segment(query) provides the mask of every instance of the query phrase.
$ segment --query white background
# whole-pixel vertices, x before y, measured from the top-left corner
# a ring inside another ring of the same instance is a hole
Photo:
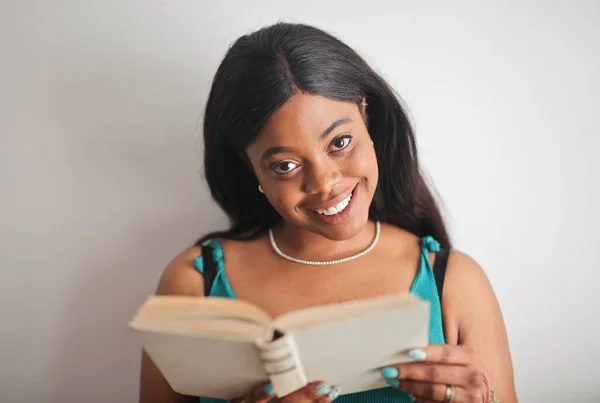
[[[0,393],[2,402],[133,402],[137,400],[139,353],[125,326],[144,297],[152,292],[167,261],[205,231],[225,226],[226,221],[209,198],[201,173],[201,121],[210,81],[229,44],[240,35],[279,20],[307,22],[328,30],[355,47],[402,94],[414,116],[423,163],[444,201],[456,247],[476,257],[490,276],[502,306],[509,333],[519,397],[525,402],[591,402],[600,399],[597,313],[599,220],[598,109],[600,105],[600,2],[590,1],[436,3],[411,1],[200,1],[115,0],[7,1],[0,2],[0,269]]]

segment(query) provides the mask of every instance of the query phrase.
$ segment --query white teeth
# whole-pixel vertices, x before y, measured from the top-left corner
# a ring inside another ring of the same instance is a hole
[[[335,207],[331,207],[325,210],[317,210],[318,213],[327,216],[337,214],[344,210],[348,205],[352,197],[352,193],[350,193],[345,199],[338,203]]]

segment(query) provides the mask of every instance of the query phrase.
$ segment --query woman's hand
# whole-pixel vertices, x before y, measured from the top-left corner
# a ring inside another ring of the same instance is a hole
[[[467,403],[479,403],[484,402],[483,375],[477,364],[473,349],[467,346],[439,345],[431,345],[425,348],[412,350],[408,354],[417,361],[383,368],[381,372],[389,386],[395,387],[412,395],[417,403],[442,402]]]
[[[311,403],[315,402],[322,403],[326,403],[331,402],[337,398],[341,392],[341,387],[333,387],[323,382],[316,382],[310,384],[299,390],[282,398],[277,398],[275,387],[271,384],[262,385],[252,390],[249,395],[243,398],[234,399],[229,403],[268,403],[272,402],[291,403]]]

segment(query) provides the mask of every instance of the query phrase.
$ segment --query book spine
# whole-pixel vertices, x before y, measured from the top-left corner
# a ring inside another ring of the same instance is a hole
[[[285,396],[298,390],[307,385],[307,380],[293,336],[290,334],[286,334],[274,340],[269,342],[256,341],[259,352],[259,356],[263,365],[265,372],[276,389],[279,397]]]

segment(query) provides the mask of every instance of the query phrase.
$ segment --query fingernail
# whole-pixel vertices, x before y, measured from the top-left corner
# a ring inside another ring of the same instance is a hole
[[[408,355],[411,359],[419,361],[425,360],[427,357],[427,353],[424,351],[420,349],[413,349],[408,352]]]
[[[392,387],[397,388],[400,386],[400,380],[396,379],[392,379],[386,378],[386,380],[385,380],[388,385]]]
[[[269,395],[273,395],[276,391],[275,387],[270,383],[264,387],[264,390],[265,394]]]
[[[320,396],[327,394],[330,392],[331,392],[331,388],[328,384],[324,383],[321,383],[316,389],[316,393]]]
[[[409,397],[411,401],[411,402],[415,402],[416,400],[415,396],[411,395],[409,395]]]
[[[381,375],[385,378],[396,378],[398,375],[398,371],[396,368],[392,367],[384,367],[381,371]]]
[[[336,386],[329,394],[326,399],[331,401],[337,398],[340,394],[342,389],[338,386]]]

